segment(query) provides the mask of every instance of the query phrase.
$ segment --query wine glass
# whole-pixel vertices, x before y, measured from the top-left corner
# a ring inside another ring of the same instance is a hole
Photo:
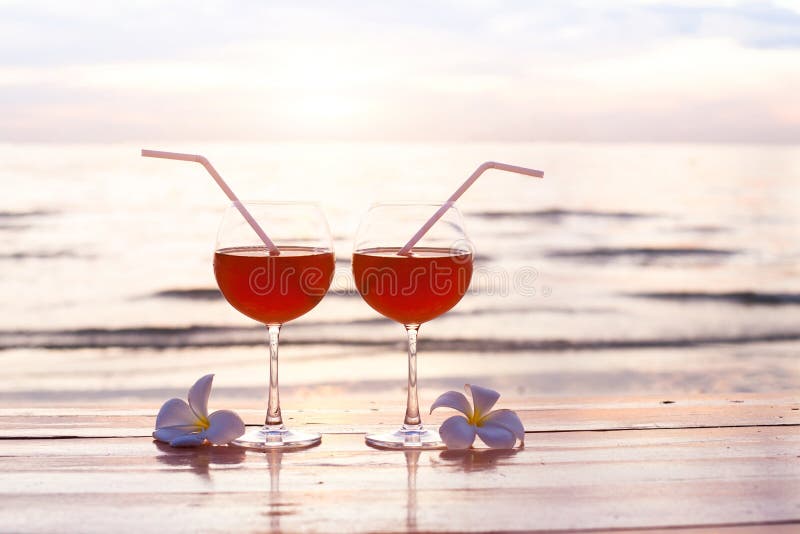
[[[232,443],[242,447],[258,449],[296,448],[316,445],[322,440],[319,433],[290,431],[283,424],[280,407],[278,381],[278,349],[280,328],[283,324],[307,313],[321,301],[331,284],[335,266],[334,250],[328,224],[321,210],[316,204],[296,202],[244,202],[245,207],[264,230],[268,232],[279,253],[270,252],[233,203],[226,211],[218,231],[214,259],[214,272],[219,287],[226,300],[241,313],[267,326],[270,353],[268,409],[264,427],[247,432]]]
[[[364,300],[379,313],[403,325],[408,336],[408,383],[406,412],[403,426],[395,432],[366,435],[366,443],[379,448],[422,449],[441,448],[443,444],[437,430],[424,428],[420,419],[417,389],[417,336],[420,325],[446,312],[459,302],[469,287],[473,266],[473,248],[464,228],[462,217],[458,209],[451,205],[439,220],[408,253],[400,256],[399,252],[416,230],[421,227],[440,206],[439,204],[403,203],[377,203],[372,205],[360,224],[355,240],[352,262],[355,285]]]

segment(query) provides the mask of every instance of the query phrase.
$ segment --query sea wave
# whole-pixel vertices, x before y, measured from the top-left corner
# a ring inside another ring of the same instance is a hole
[[[552,222],[556,222],[566,218],[595,218],[623,220],[630,220],[660,217],[658,214],[623,211],[611,211],[589,210],[571,209],[551,208],[551,209],[527,211],[491,211],[469,212],[470,216],[492,219],[515,218],[538,219]]]
[[[683,225],[674,227],[675,231],[699,234],[715,234],[729,232],[732,230],[724,226],[716,225]]]
[[[597,262],[605,262],[623,259],[624,260],[634,261],[645,264],[666,260],[683,259],[713,261],[727,258],[743,252],[739,250],[696,247],[595,247],[582,249],[556,249],[548,251],[546,255],[551,258],[573,260],[585,260]]]
[[[59,259],[64,258],[87,259],[91,259],[93,256],[82,254],[78,254],[70,250],[57,250],[55,251],[21,251],[6,253],[0,253],[0,260],[13,260],[36,259]]]
[[[0,223],[0,231],[20,231],[29,229],[32,225],[24,224],[4,224]]]
[[[93,348],[170,349],[208,347],[262,346],[265,342],[264,327],[235,327],[200,325],[184,327],[138,327],[114,329],[95,328],[66,330],[24,330],[0,331],[0,350],[21,349],[89,349]],[[746,344],[800,341],[800,332],[784,331],[737,335],[710,335],[687,337],[625,339],[513,339],[491,338],[480,339],[427,337],[424,341],[425,351],[458,352],[541,352],[618,350],[660,348],[691,348],[721,344]],[[290,345],[366,346],[391,348],[403,344],[396,339],[361,339],[329,337],[296,337],[286,338],[283,343]]]
[[[144,298],[156,298],[215,301],[224,298],[218,288],[173,288],[158,291],[145,296]],[[334,296],[335,297],[348,297],[359,296],[355,290],[341,289],[333,289],[326,292],[326,297]]]
[[[158,298],[168,298],[194,300],[217,300],[222,298],[221,292],[216,288],[191,288],[187,289],[168,289],[156,292],[150,295],[151,297]]]
[[[12,232],[30,229],[33,225],[28,222],[31,218],[53,215],[57,213],[53,211],[37,210],[30,210],[28,211],[0,211],[0,231],[8,231]]]
[[[0,219],[15,219],[33,217],[48,216],[57,214],[59,212],[48,210],[29,210],[27,211],[0,211]]]
[[[718,302],[742,305],[763,305],[767,306],[800,305],[800,293],[773,293],[750,291],[735,291],[733,292],[649,292],[627,294],[634,297],[682,302]]]

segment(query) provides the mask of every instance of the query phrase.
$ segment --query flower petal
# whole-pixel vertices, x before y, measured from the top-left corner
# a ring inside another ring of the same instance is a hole
[[[155,424],[156,429],[179,425],[190,425],[197,424],[197,418],[187,403],[183,399],[174,398],[165,402],[160,409]]]
[[[490,412],[492,408],[499,398],[500,394],[493,390],[479,386],[466,384],[465,386],[465,390],[471,393],[475,418],[479,419]]]
[[[472,444],[476,434],[476,430],[474,426],[469,424],[466,418],[459,416],[452,416],[444,421],[439,429],[439,433],[442,439],[445,443],[448,449],[468,449]]]
[[[481,422],[483,424],[490,423],[502,426],[513,432],[517,439],[524,443],[525,435],[525,429],[519,417],[514,411],[506,409],[499,409],[491,412],[484,417]]]
[[[192,447],[202,445],[205,441],[205,437],[204,432],[199,432],[201,433],[196,433],[184,435],[176,438],[169,442],[170,445],[174,447]]]
[[[245,430],[245,426],[243,421],[235,412],[228,410],[219,410],[211,414],[208,418],[210,425],[205,433],[205,437],[212,443],[216,445],[226,444],[244,434]]]
[[[453,391],[448,391],[439,396],[432,405],[430,409],[430,414],[435,408],[442,407],[449,407],[459,411],[469,418],[472,417],[472,409],[465,395],[459,392]]]
[[[152,435],[156,440],[164,442],[170,442],[178,437],[193,433],[202,431],[204,429],[197,425],[177,425],[173,426],[163,427],[155,430]]]
[[[190,389],[188,395],[189,406],[198,418],[206,422],[208,415],[208,399],[210,395],[214,374],[209,374],[200,378]]]
[[[477,428],[477,434],[486,445],[492,448],[507,449],[513,448],[517,439],[513,431],[501,425],[490,422]]]

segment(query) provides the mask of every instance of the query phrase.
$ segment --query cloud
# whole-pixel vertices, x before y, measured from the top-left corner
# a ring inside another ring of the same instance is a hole
[[[531,2],[524,1],[414,2],[395,5],[349,1],[304,3],[302,8],[254,2],[140,2],[111,7],[101,2],[77,7],[56,2],[0,2],[0,140],[87,141],[165,140],[371,140],[402,141],[521,140],[653,140],[797,142],[800,138],[800,111],[794,95],[799,93],[800,11],[785,3],[722,2],[599,1]]]

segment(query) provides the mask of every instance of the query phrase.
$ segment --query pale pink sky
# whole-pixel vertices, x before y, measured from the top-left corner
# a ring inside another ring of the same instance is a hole
[[[0,141],[375,141],[619,141],[800,142],[800,1],[594,1],[411,1],[392,5],[354,1],[310,1],[293,4],[261,2],[136,2],[124,7],[109,2],[37,2],[0,0]]]

